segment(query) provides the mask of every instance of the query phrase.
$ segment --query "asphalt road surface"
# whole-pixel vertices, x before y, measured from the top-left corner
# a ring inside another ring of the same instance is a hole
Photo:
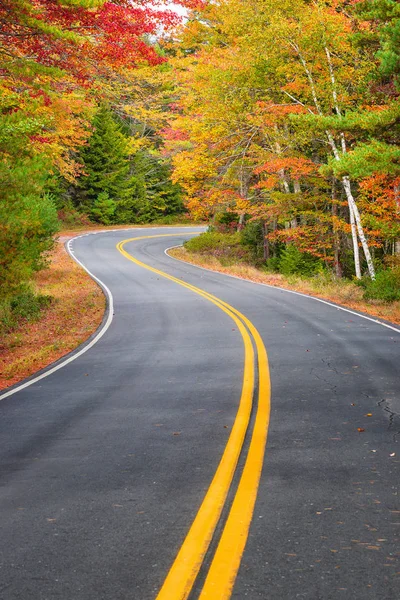
[[[70,244],[76,258],[108,287],[113,297],[113,320],[105,324],[102,337],[86,352],[49,375],[0,399],[0,599],[5,600],[156,600],[209,488],[235,423],[242,392],[244,362],[250,355],[239,323],[206,294],[211,294],[243,313],[260,334],[268,354],[272,393],[268,439],[254,512],[231,599],[396,600],[400,597],[399,532],[400,388],[399,383],[400,331],[304,296],[202,270],[167,257],[163,250],[188,238],[189,230],[166,228],[108,232],[77,238]],[[260,391],[261,364],[255,370],[254,406],[240,458],[212,540],[188,598],[222,600],[229,596],[204,592],[206,582],[246,468],[257,470],[251,459],[246,462],[262,396]],[[155,269],[151,271],[124,256],[115,246],[123,239],[164,234],[126,243],[123,251]],[[181,592],[170,587],[164,598],[179,600]],[[255,356],[261,357],[253,332],[251,342]],[[262,434],[254,443],[256,453],[264,443]],[[171,274],[187,288],[159,272]],[[240,532],[240,517],[232,530]],[[207,292],[201,296],[191,285]]]

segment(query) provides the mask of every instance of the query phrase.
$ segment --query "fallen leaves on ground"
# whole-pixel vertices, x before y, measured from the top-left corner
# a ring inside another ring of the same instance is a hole
[[[105,298],[99,287],[89,276],[67,253],[62,243],[58,242],[51,256],[49,268],[36,274],[35,286],[38,293],[52,296],[53,301],[49,307],[44,310],[40,319],[32,323],[23,323],[19,329],[4,336],[0,342],[0,390],[18,382],[62,357],[87,339],[101,323],[105,308]]]

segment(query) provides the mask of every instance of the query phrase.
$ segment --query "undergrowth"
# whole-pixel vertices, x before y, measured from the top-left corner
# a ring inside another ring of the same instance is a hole
[[[299,250],[293,245],[281,246],[268,261],[261,258],[259,233],[254,226],[251,232],[245,230],[240,233],[226,233],[213,230],[185,242],[184,247],[172,250],[171,254],[177,258],[214,270],[258,282],[290,289],[329,300],[400,324],[400,266],[398,257],[382,263],[373,282],[368,276],[359,281],[352,278],[338,278],[321,260]]]
[[[25,285],[11,298],[2,299],[0,303],[0,337],[7,333],[14,330],[21,325],[22,322],[32,322],[36,321],[40,318],[42,311],[50,305],[52,301],[52,296],[45,294],[35,294],[31,286]]]

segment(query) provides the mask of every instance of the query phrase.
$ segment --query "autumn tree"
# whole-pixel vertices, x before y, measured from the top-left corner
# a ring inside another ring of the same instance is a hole
[[[172,118],[167,143],[175,145],[174,176],[189,193],[189,205],[199,212],[200,206],[210,211],[224,203],[226,207],[265,222],[266,241],[280,240],[321,257],[340,274],[340,255],[347,251],[347,238],[350,233],[356,277],[360,278],[364,264],[372,278],[376,275],[371,248],[385,249],[385,227],[369,216],[370,211],[363,182],[368,175],[374,176],[381,165],[386,177],[395,176],[396,150],[382,133],[382,121],[391,122],[392,135],[398,109],[398,99],[395,92],[387,103],[374,82],[380,67],[377,49],[360,41],[371,33],[395,36],[395,19],[387,27],[366,18],[356,17],[354,5],[336,0],[328,2],[283,1],[278,3],[268,0],[243,3],[236,0],[226,0],[198,7],[183,29],[173,62],[177,89],[176,113]],[[393,204],[386,214],[393,216]],[[375,229],[382,226],[380,238]],[[361,262],[360,245],[365,261]]]
[[[90,124],[99,102],[108,96],[115,97],[116,89],[139,64],[158,65],[164,61],[151,37],[177,23],[178,16],[171,11],[164,11],[157,0],[145,2],[90,0],[3,0],[0,5],[0,159],[2,183],[1,196],[2,227],[0,238],[3,295],[11,295],[28,280],[33,270],[41,264],[40,254],[49,248],[56,225],[54,199],[48,191],[58,189],[54,179],[59,176],[72,185],[82,173],[82,165],[77,158],[91,134]]]

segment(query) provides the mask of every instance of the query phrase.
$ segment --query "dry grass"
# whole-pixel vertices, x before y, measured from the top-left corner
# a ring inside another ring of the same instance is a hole
[[[363,299],[363,290],[350,281],[330,280],[324,277],[309,279],[303,279],[299,277],[286,277],[280,274],[263,272],[255,267],[243,263],[229,266],[223,266],[218,259],[213,256],[188,252],[184,247],[170,249],[169,254],[178,259],[219,272],[232,275],[252,281],[292,290],[333,302],[391,322],[400,325],[400,301],[394,302],[390,304],[379,301],[367,301]]]
[[[53,297],[51,305],[43,311],[40,319],[32,323],[23,323],[19,329],[8,334],[2,338],[0,348],[0,390],[14,384],[63,356],[83,342],[95,331],[101,322],[105,308],[105,299],[101,290],[83,269],[69,257],[62,243],[58,242],[52,254],[49,268],[37,274],[34,283],[38,293],[49,295]]]

